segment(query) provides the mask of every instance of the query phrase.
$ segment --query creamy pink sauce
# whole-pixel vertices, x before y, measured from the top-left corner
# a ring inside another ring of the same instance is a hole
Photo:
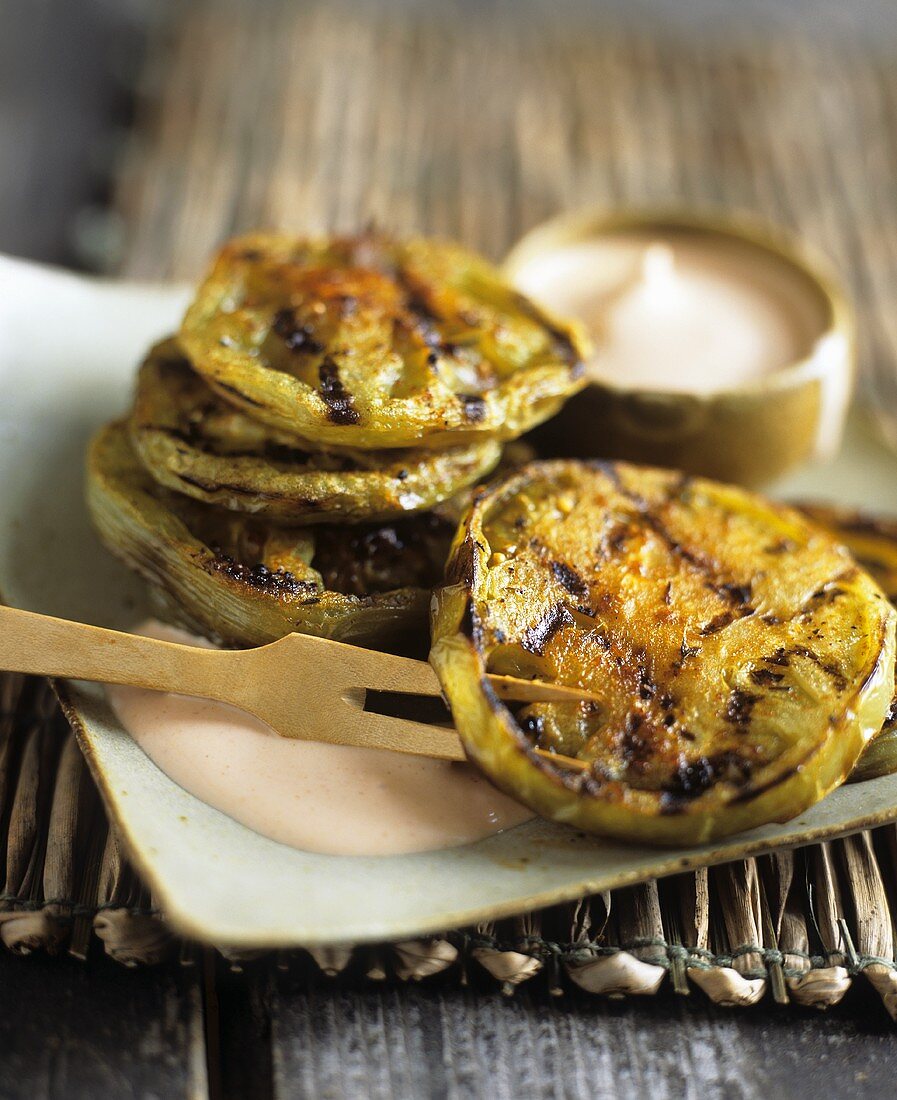
[[[123,686],[107,688],[112,707],[125,729],[166,775],[196,797],[266,837],[303,850],[336,855],[398,855],[468,844],[532,818],[532,813],[497,790],[471,766],[382,751],[284,739],[260,721],[226,704]],[[207,646],[207,641],[152,620],[135,627],[134,633],[185,644]]]

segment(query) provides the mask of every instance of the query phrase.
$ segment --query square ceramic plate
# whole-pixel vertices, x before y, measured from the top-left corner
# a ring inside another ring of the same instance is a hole
[[[384,858],[338,857],[304,853],[266,839],[187,794],[151,762],[116,722],[99,687],[69,683],[62,688],[83,749],[134,860],[174,927],[192,937],[226,946],[282,946],[390,940],[447,929],[706,864],[814,840],[897,818],[897,775],[843,787],[787,825],[768,826],[713,845],[670,851],[606,842],[536,820],[472,845],[440,852]],[[145,611],[140,584],[102,550],[90,528],[82,498],[83,452],[91,431],[126,407],[136,364],[150,341],[174,329],[187,299],[185,290],[108,284],[0,258],[0,590],[9,603],[38,611],[121,628]],[[785,494],[831,499],[897,513],[897,462],[856,419],[843,454],[833,466],[805,474],[781,488]]]

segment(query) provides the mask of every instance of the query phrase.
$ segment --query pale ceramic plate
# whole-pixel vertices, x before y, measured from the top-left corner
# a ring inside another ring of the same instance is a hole
[[[768,826],[714,845],[670,851],[605,842],[542,822],[532,822],[474,845],[435,853],[385,858],[352,858],[307,854],[269,841],[197,800],[168,779],[117,725],[98,687],[70,684],[63,689],[85,753],[134,860],[174,927],[194,937],[222,945],[253,947],[391,940],[446,929],[782,845],[795,845],[897,818],[897,776],[842,787],[806,814],[785,825]],[[174,328],[185,304],[186,290],[106,284],[0,258],[0,590],[9,602],[30,609],[121,628],[144,611],[141,586],[101,549],[89,526],[82,499],[82,455],[91,430],[126,407],[136,364],[149,342]],[[897,513],[897,462],[855,419],[844,454],[834,465],[807,473],[781,488],[787,494],[832,499]]]

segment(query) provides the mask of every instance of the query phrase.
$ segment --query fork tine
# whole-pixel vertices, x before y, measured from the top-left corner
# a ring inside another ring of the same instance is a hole
[[[461,741],[454,730],[364,710],[361,715],[361,721],[347,737],[347,742],[357,746],[372,747],[455,762],[468,760]],[[591,770],[592,762],[536,747],[535,751],[538,756],[559,766],[583,772]]]
[[[332,742],[387,750],[451,761],[466,761],[466,755],[458,735],[453,729],[380,714],[372,711],[358,711],[351,723],[347,723],[341,731],[346,740]]]
[[[305,659],[332,664],[352,674],[356,679],[358,688],[430,696],[442,696],[441,686],[432,667],[425,661],[367,649],[327,639],[293,633],[288,638],[290,648]],[[601,702],[600,696],[588,690],[571,686],[490,673],[487,678],[500,699],[531,702],[568,701]],[[275,642],[272,647],[283,643]]]
[[[270,649],[286,644],[295,656],[331,668],[342,676],[348,673],[354,678],[359,689],[372,688],[379,690],[401,692],[419,695],[441,695],[441,687],[432,667],[425,661],[369,649],[334,640],[296,633],[263,648]]]

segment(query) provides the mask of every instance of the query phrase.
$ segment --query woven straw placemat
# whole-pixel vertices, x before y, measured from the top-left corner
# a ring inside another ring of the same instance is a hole
[[[269,0],[259,3],[220,0],[199,5],[155,41],[137,92],[137,123],[116,179],[106,235],[108,266],[130,275],[194,277],[221,238],[249,227],[283,225],[309,230],[350,229],[371,220],[394,230],[451,234],[499,258],[526,228],[561,209],[587,203],[724,205],[783,222],[829,253],[849,281],[859,307],[864,378],[879,393],[897,361],[897,221],[891,208],[897,188],[897,41],[864,47],[823,37],[798,23],[770,38],[736,34],[721,42],[645,35],[635,27],[602,22],[592,5],[574,0],[422,4],[407,0]],[[752,1004],[765,994],[823,1007],[837,1002],[857,975],[872,983],[896,1017],[897,828],[892,826],[835,842],[672,878],[429,940],[370,949],[314,952],[323,971],[337,973],[350,964],[373,977],[412,979],[448,970],[462,980],[471,967],[484,968],[508,989],[537,976],[559,989],[568,982],[605,994],[654,993],[667,978],[681,992],[697,986],[718,1002]],[[45,684],[8,675],[0,680],[0,937],[8,948],[86,951],[93,933],[124,963],[151,962],[191,946],[176,944],[110,832],[85,766]]]
[[[415,980],[448,971],[463,982],[471,967],[482,968],[508,991],[538,975],[558,992],[569,982],[591,992],[610,995],[655,994],[668,977],[679,993],[697,987],[719,1003],[751,1005],[769,992],[778,1001],[825,1007],[839,1002],[858,974],[873,984],[891,1014],[897,1018],[897,967],[893,926],[897,911],[897,825],[830,843],[739,862],[590,897],[515,918],[447,932],[442,936],[375,947],[318,949],[309,952],[323,972],[335,975],[350,965],[373,978]],[[177,941],[126,860],[106,819],[82,757],[47,682],[4,673],[0,678],[0,871],[5,878],[0,900],[0,939],[8,949],[23,954],[37,949],[85,956],[95,934],[109,955],[128,965],[158,962],[178,951],[189,961],[193,948]],[[227,951],[235,966],[250,956]]]

